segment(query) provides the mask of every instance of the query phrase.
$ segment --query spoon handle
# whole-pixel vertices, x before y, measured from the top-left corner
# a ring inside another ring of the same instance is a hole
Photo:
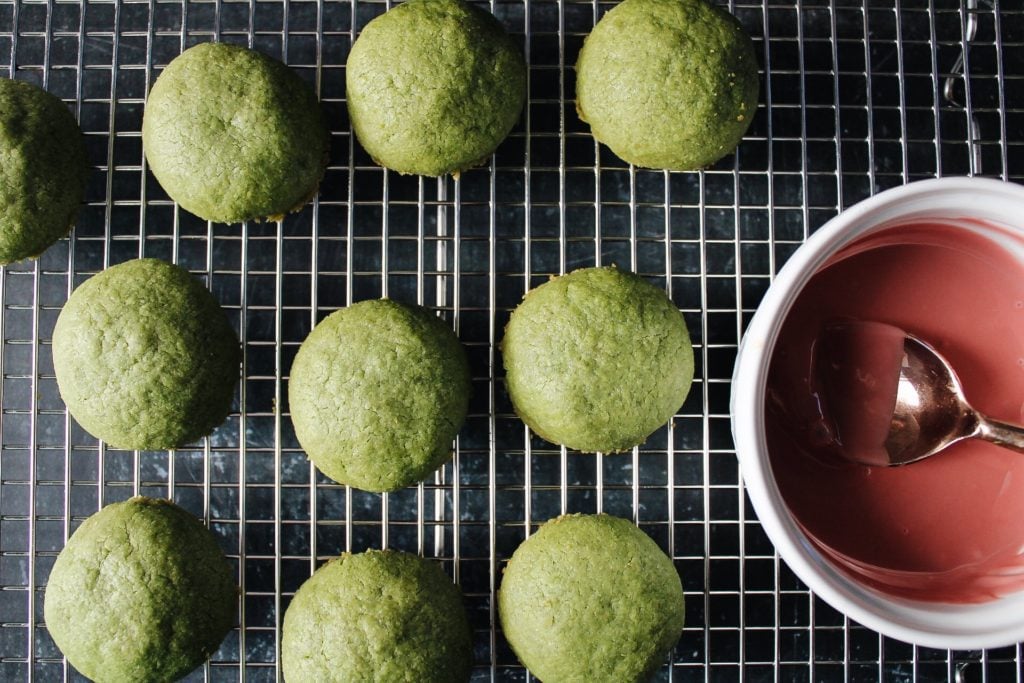
[[[979,415],[979,422],[976,433],[977,437],[998,445],[1020,452],[1024,454],[1024,426],[1017,425],[1000,421]]]

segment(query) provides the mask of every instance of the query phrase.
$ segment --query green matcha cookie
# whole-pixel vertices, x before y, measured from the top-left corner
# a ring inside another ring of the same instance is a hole
[[[684,171],[704,168],[735,150],[755,115],[759,88],[758,67],[752,42],[735,17],[703,0],[625,0],[605,14],[586,39],[577,64],[577,112],[590,125],[594,136],[625,161],[643,167]]]
[[[288,390],[291,415],[298,441],[319,470],[338,482],[371,491],[391,491],[420,481],[452,457],[452,441],[465,420],[470,392],[470,374],[466,354],[452,330],[429,310],[384,299],[361,302],[335,312],[317,325],[299,349],[291,369]]]
[[[317,98],[312,89],[284,64],[261,53],[228,44],[204,43],[186,50],[164,69],[149,94],[142,127],[144,151],[151,170],[167,193],[185,209],[206,220],[229,223],[257,219],[277,220],[290,211],[298,211],[314,196],[327,164],[329,136]]]
[[[55,643],[78,671],[99,683],[162,683],[177,680],[205,661],[218,647],[235,622],[238,598],[233,571],[212,533],[192,515],[169,501],[137,497],[107,506],[86,520],[73,534],[53,565],[46,588],[44,604],[45,624]]]
[[[157,259],[138,259],[116,265],[92,277],[74,291],[58,317],[53,336],[53,361],[59,391],[71,414],[86,431],[116,447],[147,450],[174,448],[210,433],[228,415],[239,376],[240,351],[238,337],[224,312],[204,285],[184,269]]]
[[[311,681],[345,683],[356,681],[407,681],[419,683],[455,683],[469,679],[472,662],[471,633],[459,590],[437,564],[404,552],[371,550],[361,554],[344,554],[321,567],[298,589],[284,616],[281,657],[284,679],[292,683]]]
[[[627,520],[603,515],[566,515],[550,521],[519,546],[506,566],[498,596],[498,609],[504,635],[523,664],[544,683],[639,683],[648,679],[678,641],[684,624],[684,597],[680,579],[672,562],[648,536]]]
[[[586,452],[619,452],[643,443],[649,435],[671,418],[687,396],[694,371],[693,351],[683,316],[663,292],[636,275],[612,267],[583,269],[555,278],[529,292],[510,318],[502,344],[507,389],[516,412],[532,430],[548,441]]]
[[[83,198],[88,172],[85,149],[81,132],[74,118],[61,100],[30,84],[0,78],[0,265],[39,255],[60,238],[67,235],[75,221]]]
[[[438,176],[468,169],[485,161],[505,138],[518,119],[526,96],[526,67],[520,51],[492,15],[460,0],[409,0],[369,22],[353,46],[346,66],[347,98],[350,121],[360,143],[377,163],[401,173]]]

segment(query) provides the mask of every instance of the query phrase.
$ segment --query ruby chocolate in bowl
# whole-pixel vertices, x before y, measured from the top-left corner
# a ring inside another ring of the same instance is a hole
[[[789,510],[808,536],[843,571],[888,594],[921,600],[964,603],[984,601],[1024,587],[1024,457],[977,439],[967,439],[926,460],[901,467],[867,466],[844,459],[835,415],[844,416],[846,424],[871,394],[825,397],[814,369],[824,332],[837,320],[872,321],[898,327],[928,342],[949,359],[961,379],[968,400],[981,411],[998,419],[1020,422],[1024,400],[1024,265],[1004,245],[1024,250],[1019,234],[966,220],[899,223],[871,232],[840,251],[805,285],[783,323],[772,354],[765,405],[765,426],[773,475]],[[865,377],[867,383],[886,384],[890,378]],[[1003,245],[984,235],[999,232]]]

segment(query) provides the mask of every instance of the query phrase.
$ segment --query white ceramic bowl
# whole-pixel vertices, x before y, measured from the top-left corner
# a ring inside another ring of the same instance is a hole
[[[897,639],[935,648],[971,649],[1004,646],[1024,640],[1024,590],[979,604],[947,604],[897,598],[861,584],[834,567],[808,539],[792,517],[773,478],[766,441],[764,418],[765,390],[771,356],[780,327],[802,288],[833,254],[867,232],[891,222],[930,218],[948,221],[971,217],[1024,233],[1024,187],[989,179],[954,177],[916,182],[878,194],[844,211],[814,233],[788,260],[766,293],[741,342],[732,382],[731,409],[734,441],[746,488],[758,517],[780,555],[800,579],[829,604],[861,624]],[[1012,249],[1024,265],[1024,255],[1019,246]]]

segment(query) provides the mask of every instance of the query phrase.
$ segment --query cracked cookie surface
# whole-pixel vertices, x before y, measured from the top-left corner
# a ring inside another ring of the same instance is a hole
[[[642,167],[685,171],[703,168],[735,150],[756,113],[759,90],[758,66],[752,41],[737,20],[727,12],[703,0],[624,0],[604,15],[586,39],[577,61],[577,112],[590,126],[594,137],[625,161]]]
[[[53,334],[53,363],[60,393],[70,412],[86,431],[118,448],[153,450],[178,447],[207,434],[223,421],[230,410],[239,374],[240,351],[238,338],[224,311],[203,284],[186,270],[158,259],[135,259],[109,268],[81,284],[72,294],[59,315]]]
[[[360,143],[377,163],[401,173],[437,176],[466,170],[487,160],[517,122],[526,96],[526,65],[518,48],[493,15],[460,0],[411,0],[370,21],[354,44],[346,66],[347,100],[350,120]]]
[[[406,552],[370,550],[359,554],[344,554],[321,567],[299,588],[286,612],[283,625],[282,663],[285,680],[334,682],[363,681],[426,683],[456,683],[469,680],[472,657],[471,634],[460,591],[436,563]]]
[[[101,683],[161,683],[181,678],[215,652],[235,621],[238,599],[234,573],[212,533],[190,513],[166,500],[139,497],[109,505],[87,519],[73,534],[55,562],[46,587],[44,613],[47,630],[72,665],[85,676]]]
[[[583,451],[619,452],[637,446],[674,415],[687,396],[693,376],[693,352],[684,318],[666,294],[640,277],[613,267],[585,268],[553,279],[530,291],[511,316],[501,343],[507,389],[515,411],[543,439]]]
[[[372,491],[391,491],[420,481],[452,457],[452,441],[464,422],[470,393],[470,374],[465,351],[450,327],[427,309],[383,299],[360,302],[333,313],[315,327],[299,349],[289,374],[288,393],[291,416],[298,441],[319,470],[337,482]]]
[[[502,630],[515,653],[532,674],[547,683],[639,683],[648,679],[678,641],[684,624],[684,597],[680,579],[673,564],[653,540],[630,521],[604,514],[588,515],[564,515],[546,523],[516,549],[504,572],[497,599]]]
[[[312,88],[284,64],[257,51],[221,43],[202,43],[187,50],[170,62],[158,77],[148,97],[142,125],[143,146],[150,168],[168,195],[187,210],[204,219],[229,223],[258,219],[275,219],[302,208],[315,194],[327,164],[329,137],[321,107]]]
[[[62,101],[34,85],[0,78],[0,264],[36,257],[71,230],[83,199],[88,172],[85,147],[78,124]]]

